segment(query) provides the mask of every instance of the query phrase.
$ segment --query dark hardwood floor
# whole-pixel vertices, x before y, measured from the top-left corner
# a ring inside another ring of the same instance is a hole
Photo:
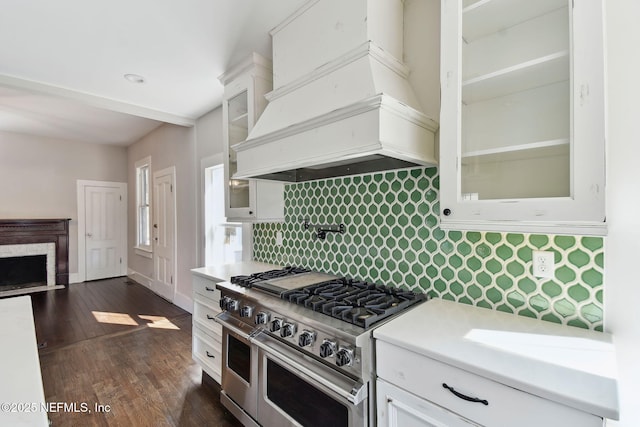
[[[70,285],[65,289],[32,294],[37,339],[40,347],[40,360],[46,402],[61,402],[60,412],[49,412],[51,426],[240,426],[239,422],[219,404],[219,385],[201,384],[201,370],[191,357],[191,315],[157,296],[143,286],[124,278],[120,278]]]

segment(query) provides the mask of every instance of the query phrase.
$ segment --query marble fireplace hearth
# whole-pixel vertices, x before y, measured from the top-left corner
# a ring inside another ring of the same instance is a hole
[[[68,263],[68,228],[69,219],[5,219],[0,221],[0,260],[4,261],[0,265],[0,297],[10,296],[40,291],[62,288],[69,284]],[[27,271],[31,269],[38,271]]]

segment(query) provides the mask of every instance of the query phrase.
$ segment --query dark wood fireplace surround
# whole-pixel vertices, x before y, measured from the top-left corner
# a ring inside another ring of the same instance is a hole
[[[0,221],[0,245],[30,244],[33,243],[54,243],[56,256],[56,285],[69,285],[68,258],[69,232],[69,223],[70,219],[4,219]]]

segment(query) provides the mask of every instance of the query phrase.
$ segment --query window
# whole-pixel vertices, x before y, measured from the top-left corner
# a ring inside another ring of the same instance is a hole
[[[243,228],[241,223],[229,223],[225,217],[224,182],[224,171],[222,163],[204,168],[204,216],[205,238],[205,265],[224,264],[242,261],[243,255]]]
[[[136,173],[136,249],[142,251],[142,255],[152,252],[151,237],[151,229],[150,225],[151,221],[150,202],[150,178],[151,158],[147,157],[135,163]]]

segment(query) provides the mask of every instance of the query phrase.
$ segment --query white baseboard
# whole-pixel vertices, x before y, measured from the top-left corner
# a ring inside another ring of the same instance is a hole
[[[192,314],[193,312],[193,301],[191,297],[181,293],[177,292],[174,297],[173,304]],[[152,278],[144,275],[129,268],[127,270],[127,276],[133,280],[152,290]]]
[[[83,282],[80,279],[79,273],[70,273],[69,276],[69,284],[74,284]]]
[[[129,268],[127,270],[127,276],[133,280],[137,282],[150,289],[152,289],[152,280],[151,278],[133,270]]]
[[[191,297],[181,293],[177,292],[175,293],[173,304],[192,314],[193,312],[193,301]]]

